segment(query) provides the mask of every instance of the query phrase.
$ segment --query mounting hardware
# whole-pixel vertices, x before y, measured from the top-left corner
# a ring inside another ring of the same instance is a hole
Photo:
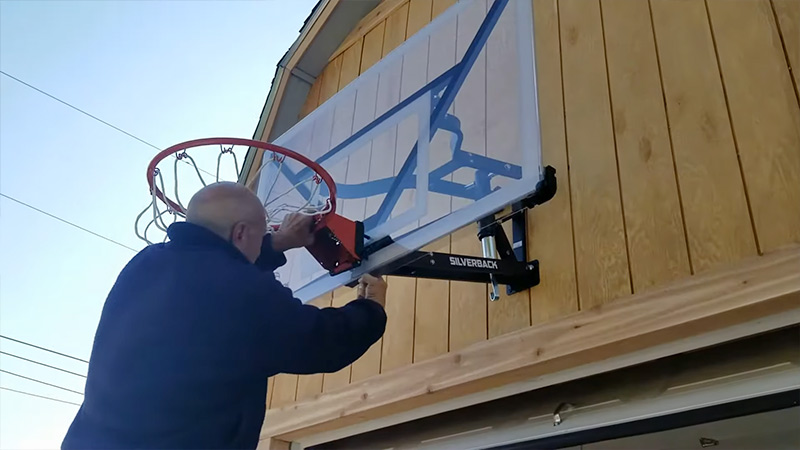
[[[553,414],[553,422],[554,426],[558,426],[562,423],[563,419],[561,413],[565,412],[574,408],[574,405],[569,403],[563,402],[558,405]]]
[[[324,268],[334,275],[359,266],[363,252],[364,232],[364,226],[362,222],[355,222],[333,213],[328,216],[325,226],[316,231],[314,243],[306,248]]]
[[[496,259],[496,249],[494,236],[490,235],[487,235],[480,238],[482,247],[483,257],[489,259]],[[490,274],[489,278],[491,286],[491,291],[489,297],[491,301],[496,301],[500,299],[497,280],[494,274]]]
[[[414,251],[378,270],[372,275],[386,275],[483,283],[491,285],[490,300],[495,301],[500,299],[499,284],[505,285],[508,296],[528,289],[540,284],[539,261],[527,259],[527,217],[526,210],[552,199],[556,191],[555,169],[548,165],[544,171],[544,177],[538,184],[534,194],[512,205],[511,213],[498,218],[499,211],[479,220],[477,237],[481,242],[483,258],[457,254]],[[358,266],[362,259],[368,259],[370,255],[392,244],[392,238],[388,236],[365,245],[353,252],[345,254],[341,267],[335,267],[331,274],[339,273]],[[509,241],[502,224],[510,219],[513,243]],[[355,231],[363,243],[364,236],[364,224],[358,223],[361,227]],[[347,239],[341,239],[345,247],[349,248]],[[352,287],[358,283],[354,281],[346,285]],[[488,186],[482,186],[483,191],[490,190]]]
[[[715,446],[719,445],[719,441],[711,438],[701,437],[699,440],[700,445],[702,448],[706,448]]]

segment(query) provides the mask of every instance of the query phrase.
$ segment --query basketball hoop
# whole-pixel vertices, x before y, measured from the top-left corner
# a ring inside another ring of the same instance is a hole
[[[250,139],[218,137],[192,140],[174,145],[158,153],[149,163],[146,174],[151,202],[136,218],[135,230],[138,237],[149,244],[153,243],[147,234],[153,225],[165,234],[168,227],[165,216],[172,216],[172,222],[186,217],[186,207],[181,200],[180,187],[184,185],[184,199],[187,194],[184,182],[179,183],[179,164],[190,165],[202,186],[195,184],[196,190],[207,184],[195,159],[189,152],[217,151],[215,181],[220,181],[220,167],[223,157],[230,154],[235,165],[237,182],[241,175],[234,150],[238,147],[244,150],[254,148],[264,150],[259,168],[251,177],[247,187],[252,189],[255,182],[259,182],[257,193],[266,212],[269,233],[277,231],[285,218],[290,214],[297,213],[313,217],[315,226],[315,244],[307,248],[321,265],[332,272],[337,273],[353,267],[360,262],[359,256],[363,242],[363,225],[336,215],[336,185],[329,173],[318,163],[301,154],[283,147]],[[168,195],[162,167],[169,156],[174,156],[172,185],[174,192],[173,196]],[[141,234],[139,228],[139,222],[150,209],[153,216]]]
[[[207,184],[195,159],[190,153],[213,151],[219,152],[216,159],[217,166],[214,181],[220,181],[220,167],[224,156],[229,155],[234,159],[237,180],[239,176],[238,161],[234,150],[237,146],[242,149],[255,148],[264,150],[266,157],[252,180],[257,180],[262,171],[272,168],[273,178],[262,183],[272,182],[263,201],[263,205],[267,214],[269,228],[273,231],[277,230],[285,217],[292,212],[313,216],[318,227],[324,226],[328,215],[335,212],[336,187],[330,175],[317,163],[294,151],[267,143],[248,139],[234,138],[206,138],[183,142],[172,146],[160,152],[152,159],[147,168],[147,183],[152,198],[151,203],[137,218],[136,234],[148,243],[152,243],[147,234],[153,225],[164,233],[167,227],[165,215],[172,216],[173,222],[179,218],[185,218],[186,208],[181,199],[180,188],[183,183],[179,183],[179,164],[187,164],[193,168],[194,173],[202,186]],[[290,165],[301,167],[309,167],[311,174],[289,185],[284,179],[280,185],[282,167]],[[170,156],[174,156],[171,185],[174,193],[170,195],[164,181],[164,161]],[[139,221],[149,209],[152,209],[152,219],[145,228],[143,233],[139,233]]]

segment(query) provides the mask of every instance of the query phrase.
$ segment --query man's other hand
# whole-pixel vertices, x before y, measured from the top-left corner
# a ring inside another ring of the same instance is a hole
[[[275,251],[284,252],[291,249],[303,247],[313,244],[314,240],[313,227],[313,217],[297,213],[291,213],[285,218],[276,232],[272,236],[272,246]]]
[[[360,278],[358,288],[358,298],[365,298],[376,302],[385,308],[386,296],[388,284],[380,277],[376,277],[366,274]]]

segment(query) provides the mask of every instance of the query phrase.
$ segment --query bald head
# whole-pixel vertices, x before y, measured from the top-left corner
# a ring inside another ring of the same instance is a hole
[[[187,208],[186,221],[201,226],[230,241],[246,255],[251,261],[255,261],[260,251],[261,241],[266,230],[266,218],[264,209],[258,197],[251,191],[240,184],[229,182],[218,182],[207,186],[199,190],[192,198]]]

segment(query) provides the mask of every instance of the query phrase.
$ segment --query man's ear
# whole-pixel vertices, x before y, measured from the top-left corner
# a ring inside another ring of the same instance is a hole
[[[234,225],[232,229],[231,238],[233,242],[241,241],[245,236],[246,230],[246,226],[243,222],[239,222]]]

